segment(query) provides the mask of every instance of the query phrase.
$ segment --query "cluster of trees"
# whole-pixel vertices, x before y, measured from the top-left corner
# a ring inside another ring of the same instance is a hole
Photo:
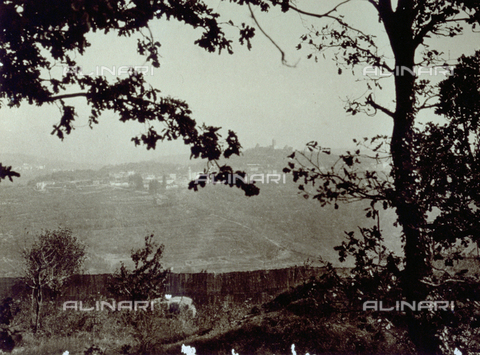
[[[30,325],[31,332],[36,333],[42,329],[43,306],[61,295],[70,277],[82,271],[82,267],[86,258],[85,245],[75,237],[69,229],[60,228],[55,230],[46,230],[34,237],[33,241],[22,250],[23,266],[23,283],[31,290]],[[122,263],[120,268],[110,279],[107,287],[112,296],[123,300],[128,299],[134,301],[153,299],[164,296],[164,284],[170,271],[163,268],[162,261],[164,246],[155,241],[154,234],[145,236],[145,247],[131,250],[131,258],[134,264],[134,268],[130,270]],[[11,323],[15,315],[20,309],[13,299],[9,297],[2,301],[0,308],[0,327],[1,350],[10,352],[21,339],[21,335],[18,329],[11,328]]]
[[[140,174],[136,173],[136,174],[130,176],[129,179],[129,183],[133,184],[133,185],[136,190],[142,190],[144,189],[143,180],[142,176]]]
[[[150,300],[163,297],[164,293],[164,286],[170,270],[163,267],[161,260],[163,257],[164,245],[159,243],[154,239],[154,235],[150,234],[145,237],[145,247],[131,251],[131,258],[134,264],[133,270],[128,269],[122,262],[120,268],[112,277],[109,281],[107,288],[109,292],[116,296],[133,301]]]
[[[459,254],[450,254],[450,247],[457,241],[467,244],[478,239],[479,142],[478,137],[480,54],[461,58],[453,76],[439,84],[414,76],[416,65],[443,65],[442,50],[428,39],[435,37],[454,37],[463,35],[465,30],[476,29],[480,22],[480,4],[473,0],[366,0],[377,11],[374,20],[382,22],[389,45],[386,53],[379,48],[373,36],[347,22],[340,11],[352,1],[342,1],[325,13],[313,13],[302,10],[299,4],[288,0],[242,0],[236,1],[240,6],[257,7],[266,13],[273,7],[280,7],[283,12],[295,12],[318,21],[327,21],[325,25],[302,36],[300,45],[310,49],[309,57],[316,59],[327,52],[331,52],[341,74],[346,67],[354,70],[366,65],[375,66],[391,73],[395,90],[393,110],[376,101],[373,91],[381,88],[379,77],[366,80],[367,92],[362,98],[348,102],[347,113],[386,114],[393,122],[393,132],[382,144],[391,160],[391,175],[381,178],[376,172],[358,168],[360,150],[345,154],[339,163],[327,171],[319,170],[319,166],[302,166],[294,163],[287,169],[304,182],[299,186],[303,192],[306,184],[314,184],[313,196],[323,204],[357,200],[369,200],[366,217],[375,221],[373,228],[360,230],[360,238],[349,232],[347,242],[338,248],[342,258],[351,253],[356,257],[359,276],[368,277],[360,272],[365,265],[394,273],[388,282],[409,302],[438,296],[438,288],[459,289],[467,282],[461,274],[451,278],[446,268],[437,273],[432,261],[443,259],[447,268]],[[218,127],[197,125],[187,104],[181,100],[162,96],[159,90],[148,86],[142,75],[135,73],[112,84],[102,77],[80,76],[73,70],[60,78],[43,74],[51,71],[53,61],[75,68],[75,54],[84,52],[88,46],[87,33],[116,31],[119,36],[148,33],[149,21],[163,17],[176,20],[203,31],[196,44],[210,52],[232,52],[232,42],[225,34],[222,26],[233,26],[233,22],[220,22],[218,14],[201,1],[184,2],[155,0],[99,1],[94,4],[84,1],[60,2],[53,0],[41,3],[27,0],[22,2],[6,1],[0,2],[0,96],[8,106],[18,106],[25,102],[38,105],[57,103],[61,109],[61,118],[52,133],[63,139],[72,132],[77,109],[66,102],[71,98],[83,96],[91,109],[90,122],[94,126],[105,111],[114,111],[122,121],[136,121],[150,124],[147,132],[132,139],[135,144],[144,144],[149,149],[154,149],[158,141],[180,139],[190,146],[192,157],[207,159],[209,167],[216,167],[219,180],[234,171],[231,166],[218,164],[219,159],[239,155],[241,146],[235,133],[230,131],[222,143]],[[432,327],[430,321],[413,312],[407,312],[405,319],[411,340],[419,352],[432,354],[441,352],[438,333],[442,325],[441,320]],[[383,252],[381,230],[379,226],[379,208],[395,208],[405,253],[400,257]],[[154,67],[159,65],[159,45],[150,33],[139,40],[137,49]],[[444,124],[430,123],[423,127],[417,125],[419,112],[433,108],[448,121]],[[240,42],[250,47],[255,28],[238,25]],[[257,186],[239,183],[239,187],[249,196],[259,193]],[[10,167],[0,166],[0,179],[18,176]],[[472,326],[478,321],[476,311],[458,322]],[[382,255],[372,259],[371,254],[378,247]],[[323,148],[313,143],[308,148],[322,152]],[[81,91],[71,94],[70,87],[80,87]],[[154,129],[153,123],[163,125],[163,130]],[[374,137],[370,142],[377,143],[381,138]],[[378,154],[380,144],[372,149]],[[460,348],[468,345],[459,343]]]

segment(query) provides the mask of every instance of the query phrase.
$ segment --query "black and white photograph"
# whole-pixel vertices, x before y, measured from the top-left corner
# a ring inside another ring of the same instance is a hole
[[[480,355],[480,0],[0,0],[0,354],[35,355],[384,355]]]

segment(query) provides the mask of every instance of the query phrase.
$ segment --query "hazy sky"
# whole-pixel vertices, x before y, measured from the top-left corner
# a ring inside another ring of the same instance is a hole
[[[148,82],[165,94],[184,100],[190,105],[195,119],[200,123],[222,126],[225,134],[229,128],[237,132],[244,147],[249,148],[258,143],[263,146],[270,144],[274,138],[280,147],[287,145],[301,149],[308,141],[317,140],[323,146],[338,148],[351,146],[352,138],[391,133],[392,123],[389,117],[379,114],[374,118],[363,115],[351,116],[344,112],[345,99],[359,97],[365,90],[365,86],[349,73],[339,76],[332,60],[322,60],[317,63],[305,57],[311,52],[294,50],[301,36],[310,24],[321,25],[329,22],[316,20],[293,13],[284,14],[276,10],[264,15],[255,9],[262,26],[286,52],[289,63],[298,64],[293,69],[281,64],[279,51],[257,30],[251,51],[237,43],[237,32],[232,29],[231,35],[235,44],[234,55],[208,53],[193,44],[200,33],[178,22],[156,21],[151,26],[154,36],[161,44],[161,67],[147,77]],[[137,123],[121,123],[113,114],[107,113],[102,116],[99,123],[92,131],[87,126],[88,111],[84,100],[80,98],[68,101],[76,104],[79,114],[75,131],[62,142],[50,134],[53,124],[57,123],[60,117],[58,109],[54,104],[40,108],[25,105],[18,109],[1,108],[0,113],[0,152],[30,154],[73,161],[90,161],[106,164],[153,159],[165,154],[188,153],[188,149],[180,143],[160,144],[155,152],[148,152],[142,147],[135,148],[130,138],[145,131],[145,127]],[[136,38],[118,38],[113,35],[92,34],[90,38],[92,43],[84,58],[76,57],[85,72],[95,71],[100,66],[142,65],[145,58],[136,55]],[[344,8],[345,17],[367,32],[377,34],[380,49],[389,49],[386,37],[372,7],[365,1],[354,1]],[[211,5],[228,19],[253,25],[248,9],[220,1],[209,1]],[[472,34],[443,43],[446,51],[455,59],[462,52],[472,53],[479,41]],[[298,2],[298,7],[311,11],[324,12],[338,2],[327,1],[315,6],[318,2]],[[376,93],[378,101],[393,109],[391,79],[386,79],[384,93]],[[63,68],[58,68],[59,75]]]

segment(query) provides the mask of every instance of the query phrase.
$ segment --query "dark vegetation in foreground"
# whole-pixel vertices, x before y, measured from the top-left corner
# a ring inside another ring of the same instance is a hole
[[[192,319],[189,313],[172,314],[159,312],[103,311],[82,312],[71,310],[63,311],[58,302],[52,301],[45,304],[42,326],[35,335],[28,327],[30,312],[28,299],[21,302],[3,301],[2,322],[9,321],[9,328],[23,336],[16,338],[16,352],[20,354],[59,354],[67,350],[72,354],[93,354],[96,348],[97,354],[180,354],[182,345],[187,344],[196,348],[198,354],[231,354],[233,349],[240,354],[291,354],[291,345],[295,344],[298,354],[351,353],[412,353],[401,328],[393,328],[390,320],[377,314],[362,312],[360,303],[356,304],[356,311],[339,312],[338,305],[349,301],[341,294],[336,295],[329,290],[332,274],[327,273],[318,279],[313,278],[263,304],[255,304],[247,300],[241,303],[218,302],[214,304],[198,305],[198,316]]]
[[[162,262],[164,246],[157,241],[152,234],[145,237],[145,246],[131,250],[132,268],[121,263],[119,269],[107,279],[105,293],[91,292],[73,300],[82,301],[78,308],[63,308],[63,302],[70,297],[68,282],[84,261],[83,246],[66,228],[42,232],[31,246],[24,249],[26,272],[22,280],[31,291],[3,299],[0,310],[0,350],[22,354],[59,354],[67,351],[71,354],[124,354],[180,354],[184,345],[195,348],[196,354],[284,354],[421,354],[413,343],[407,321],[408,313],[401,310],[364,310],[364,301],[383,301],[387,307],[405,299],[400,291],[398,258],[390,254],[386,257],[377,243],[365,234],[363,240],[352,238],[337,249],[341,255],[355,255],[356,266],[348,271],[334,268],[331,263],[323,262],[323,268],[314,268],[307,264],[294,270],[295,278],[289,278],[282,291],[267,288],[262,290],[272,297],[251,297],[241,300],[225,293],[195,302],[197,312],[179,302],[174,308],[164,302],[157,307],[140,310],[95,307],[87,311],[96,301],[135,301],[147,301],[164,297],[171,288],[170,270],[164,268]],[[416,309],[411,312],[423,329],[434,334],[441,354],[452,354],[457,347],[465,354],[476,353],[480,347],[480,303],[478,258],[463,258],[436,275],[437,284],[429,283],[432,288],[431,296],[423,301],[454,301],[454,308],[440,309]],[[65,258],[75,259],[67,250],[81,250],[72,264],[77,266],[68,270],[63,267]],[[241,290],[234,281],[227,288],[233,294]],[[452,275],[462,276],[462,282],[454,285],[450,282]],[[254,282],[253,277],[247,282],[253,286],[262,282],[262,277]],[[366,243],[369,253],[354,246]],[[240,278],[230,278],[240,284],[246,283]],[[204,272],[198,279],[209,280]],[[262,274],[275,278],[276,272]],[[374,260],[382,259],[382,263],[374,264]]]
[[[359,297],[358,281],[346,276],[339,276],[335,270],[327,265],[322,275],[312,276],[300,284],[264,303],[255,303],[249,300],[239,303],[235,303],[219,300],[214,303],[197,304],[198,313],[194,319],[186,312],[171,314],[165,310],[152,312],[136,311],[98,311],[84,312],[71,310],[63,311],[59,302],[52,300],[45,303],[41,326],[35,335],[29,327],[30,317],[30,300],[3,299],[1,314],[3,349],[8,351],[14,348],[17,354],[59,354],[67,350],[72,354],[180,354],[183,344],[196,348],[196,354],[232,354],[232,349],[239,354],[292,354],[291,345],[295,344],[296,354],[416,354],[407,335],[403,312],[386,312],[362,311],[362,304],[367,299],[375,299],[375,292]],[[471,332],[467,329],[455,329],[456,320],[471,316],[465,304],[456,302],[455,311],[421,311],[426,320],[434,324],[438,321],[447,326],[450,340],[463,336],[475,347],[480,343],[479,332]],[[475,298],[476,289],[466,285],[459,292],[464,292],[463,298]],[[14,343],[8,349],[8,335]],[[386,292],[384,300],[392,302]],[[454,351],[446,348],[445,354]]]

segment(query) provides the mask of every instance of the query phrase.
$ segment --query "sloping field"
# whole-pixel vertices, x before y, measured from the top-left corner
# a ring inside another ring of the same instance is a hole
[[[306,200],[297,194],[295,185],[261,185],[261,192],[259,196],[247,198],[239,191],[223,186],[210,186],[197,192],[190,191],[185,188],[170,190],[155,204],[152,196],[146,193],[110,187],[72,190],[62,189],[40,192],[28,187],[12,187],[0,189],[0,276],[17,276],[19,272],[19,250],[37,233],[46,228],[51,229],[61,226],[71,228],[76,236],[87,244],[89,257],[86,264],[86,271],[90,273],[108,273],[114,271],[122,260],[128,264],[130,250],[143,245],[144,236],[153,232],[160,242],[165,244],[165,264],[178,272],[197,272],[203,270],[219,272],[277,268],[303,264],[307,259],[316,260],[318,256],[333,262],[338,259],[332,247],[339,244],[345,230],[355,230],[358,226],[369,222],[362,218],[362,206],[341,206],[338,211],[330,207],[321,208],[318,202]],[[397,234],[391,226],[394,214],[387,214],[384,228],[389,236]]]

